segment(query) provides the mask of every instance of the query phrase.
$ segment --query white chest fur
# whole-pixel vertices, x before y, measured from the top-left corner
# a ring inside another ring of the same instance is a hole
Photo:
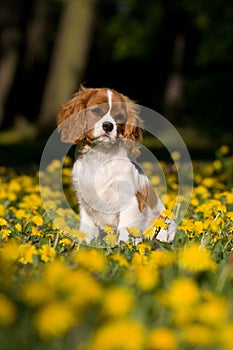
[[[72,181],[78,197],[80,210],[80,230],[88,234],[88,239],[90,240],[98,235],[105,225],[110,225],[120,232],[119,240],[127,241],[128,237],[127,227],[136,226],[143,232],[149,225],[152,219],[159,216],[164,207],[160,200],[156,195],[156,206],[151,205],[149,196],[143,210],[140,210],[137,194],[142,192],[144,188],[149,187],[149,181],[147,177],[135,163],[131,161],[122,143],[118,140],[113,145],[111,141],[102,143],[92,148],[86,153],[81,155],[75,162],[72,173]],[[168,230],[161,229],[157,238],[163,241],[172,241],[174,237],[176,229],[175,223],[172,220]]]
[[[80,214],[85,211],[85,218],[89,214],[92,218],[93,224],[100,228],[107,224],[117,227],[121,224],[131,226],[133,225],[133,217],[128,217],[128,222],[123,224],[121,218],[124,212],[130,210],[136,217],[140,214],[137,201],[135,195],[142,188],[147,185],[147,179],[145,175],[138,170],[129,158],[126,151],[121,142],[116,142],[113,146],[109,141],[92,148],[89,152],[77,159],[74,165],[72,173],[72,181],[78,196],[80,207]]]

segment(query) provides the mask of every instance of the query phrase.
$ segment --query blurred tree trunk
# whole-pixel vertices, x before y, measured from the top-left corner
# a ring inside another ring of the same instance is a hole
[[[182,99],[183,97],[183,84],[182,67],[184,59],[185,40],[183,35],[178,35],[175,39],[174,47],[173,60],[173,68],[171,73],[168,78],[167,85],[165,90],[164,99],[164,110],[165,114],[168,118],[174,122],[179,122],[180,117],[179,117]]]
[[[61,104],[65,103],[72,96],[81,80],[82,74],[85,67],[90,39],[94,9],[95,0],[67,0],[62,14],[51,61],[50,68],[44,90],[40,112],[38,118],[38,122],[40,130],[45,130],[55,126],[55,118]]]
[[[2,123],[4,118],[4,109],[7,97],[12,85],[15,75],[19,58],[19,46],[21,38],[20,35],[19,23],[20,21],[20,15],[17,7],[15,11],[12,15],[12,8],[10,4],[6,2],[1,4],[0,19],[1,36],[0,39],[0,49],[1,53],[0,62],[0,127]]]
[[[27,116],[31,118],[33,113],[33,109],[39,99],[38,94],[38,87],[39,83],[36,74],[38,74],[38,68],[45,62],[48,43],[48,32],[51,27],[49,19],[50,9],[50,3],[46,0],[31,0],[29,4],[26,0],[8,2],[5,0],[3,6],[0,10],[0,35],[1,33],[0,48],[1,53],[0,62],[0,124],[7,128],[11,127],[15,120],[19,116]],[[36,96],[37,100],[32,98]]]
[[[46,0],[36,0],[33,7],[32,14],[29,21],[26,32],[26,39],[25,50],[23,60],[23,64],[26,68],[25,69],[29,71],[32,69],[36,62],[44,59],[45,53],[48,45],[47,40],[47,31],[50,30],[49,21],[50,3]]]
[[[12,31],[6,32],[2,35],[4,41],[6,41],[5,46],[3,50],[4,52],[0,60],[0,127],[3,122],[4,116],[4,108],[6,100],[14,78],[19,57],[17,47],[18,45],[14,43],[17,42],[17,32]]]

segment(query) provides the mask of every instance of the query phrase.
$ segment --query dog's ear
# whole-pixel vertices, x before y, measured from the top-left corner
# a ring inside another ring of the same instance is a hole
[[[136,157],[140,155],[139,144],[137,144],[142,142],[143,134],[143,122],[139,116],[139,106],[133,101],[126,96],[123,95],[123,97],[127,113],[127,119],[126,123],[123,137],[125,141],[125,145],[132,155]]]
[[[85,113],[86,103],[91,89],[88,89],[81,86],[79,91],[75,94],[73,98],[64,105],[61,106],[57,119],[58,128],[61,134],[61,140],[66,143],[77,144],[82,141],[85,137],[86,127],[86,122]]]

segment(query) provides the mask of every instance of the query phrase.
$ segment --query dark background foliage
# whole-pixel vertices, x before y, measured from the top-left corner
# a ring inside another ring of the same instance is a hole
[[[0,144],[24,140],[24,136],[18,137],[5,131],[13,129],[19,132],[25,128],[32,130],[30,137],[35,138],[56,126],[56,116],[59,106],[66,101],[79,88],[80,82],[89,87],[111,87],[128,95],[140,104],[151,108],[162,114],[172,122],[174,126],[183,130],[196,130],[194,134],[187,133],[198,146],[197,134],[204,138],[214,139],[214,143],[231,143],[233,123],[231,98],[233,89],[232,63],[233,33],[233,3],[229,0],[214,0],[210,2],[199,0],[193,2],[186,0],[96,0],[0,0],[0,32],[1,36],[0,77]]]

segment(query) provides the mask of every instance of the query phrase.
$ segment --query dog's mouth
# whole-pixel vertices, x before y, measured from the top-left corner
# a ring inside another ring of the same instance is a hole
[[[98,136],[92,139],[92,140],[94,143],[101,142],[115,141],[116,139],[115,135],[111,135],[110,133],[105,133],[103,134]]]

